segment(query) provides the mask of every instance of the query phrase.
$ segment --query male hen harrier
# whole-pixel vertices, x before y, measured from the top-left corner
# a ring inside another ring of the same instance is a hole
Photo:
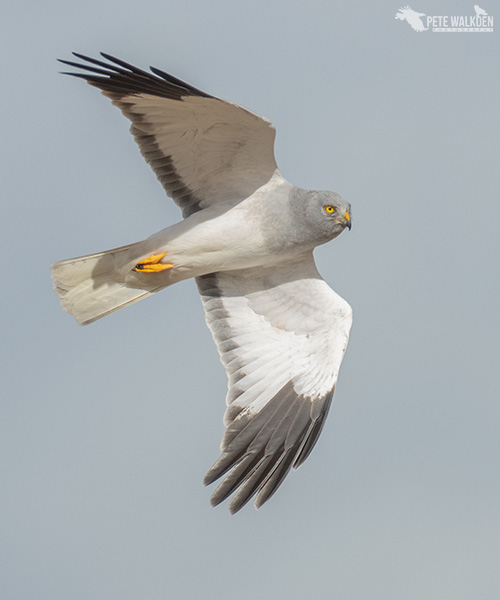
[[[277,169],[273,149],[275,131],[271,123],[241,107],[205,93],[154,67],[149,73],[103,53],[102,61],[75,54],[84,64],[60,61],[85,71],[69,74],[82,78],[105,94],[132,123],[131,131],[142,153],[167,192],[181,209],[184,219],[143,241],[95,254],[52,264],[54,285],[64,309],[85,325],[182,280],[195,277],[202,299],[207,321],[229,379],[221,455],[204,478],[207,485],[226,475],[210,499],[214,506],[235,492],[228,508],[235,513],[255,495],[258,508],[274,493],[292,467],[300,466],[312,450],[321,431],[329,409],[352,322],[351,309],[320,277],[313,258],[313,249],[351,227],[350,205],[334,192],[302,190],[285,180]]]

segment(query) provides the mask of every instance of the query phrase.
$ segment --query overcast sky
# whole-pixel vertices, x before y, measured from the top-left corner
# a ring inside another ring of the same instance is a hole
[[[273,1],[147,0],[19,1],[3,6],[0,35],[2,63],[1,236],[3,273],[0,442],[0,598],[7,600],[303,599],[328,600],[498,600],[500,593],[500,409],[498,381],[500,360],[499,259],[500,11],[491,0],[481,5],[496,20],[493,33],[415,32],[408,22],[394,18],[401,2]],[[142,67],[157,66],[214,95],[237,102],[270,119],[277,126],[276,157],[283,176],[301,187],[336,190],[353,205],[353,229],[316,252],[319,270],[330,285],[354,307],[354,326],[329,419],[313,454],[260,511],[250,505],[232,518],[224,505],[212,509],[201,479],[219,453],[226,382],[193,281],[182,283],[88,327],[80,327],[62,311],[50,283],[49,263],[139,240],[181,218],[142,159],[122,115],[96,89],[58,73],[72,50],[95,56],[102,50]],[[421,0],[411,8],[426,15],[474,15],[473,2]]]

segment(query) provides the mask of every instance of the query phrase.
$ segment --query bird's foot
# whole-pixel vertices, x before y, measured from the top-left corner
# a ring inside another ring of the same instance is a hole
[[[163,259],[167,254],[167,252],[163,252],[165,253],[151,255],[145,259],[136,264],[133,270],[137,272],[146,273],[155,273],[163,271],[172,268],[174,264],[168,263],[160,263],[161,259]]]

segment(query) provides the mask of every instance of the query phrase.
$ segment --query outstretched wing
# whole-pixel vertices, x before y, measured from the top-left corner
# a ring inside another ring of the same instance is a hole
[[[67,73],[81,78],[102,90],[132,123],[131,130],[143,156],[153,169],[168,195],[181,207],[184,217],[219,201],[244,199],[268,181],[277,168],[273,151],[275,130],[270,122],[237,105],[209,95],[154,67],[150,67],[151,74],[104,53],[105,62],[74,53],[74,55],[88,64],[65,61],[60,62],[85,70],[83,73]]]
[[[229,383],[224,421],[226,429],[221,445],[222,454],[204,478],[207,485],[227,474],[212,496],[211,501],[215,506],[236,491],[229,506],[231,512],[236,512],[257,493],[255,504],[257,509],[274,493],[292,467],[297,468],[309,455],[321,431],[329,409],[352,322],[352,313],[349,305],[322,280],[315,266],[313,256],[309,256],[291,265],[210,274],[197,278],[208,324],[227,372]]]

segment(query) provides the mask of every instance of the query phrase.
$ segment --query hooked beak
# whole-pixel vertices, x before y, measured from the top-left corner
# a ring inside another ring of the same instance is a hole
[[[352,222],[351,224],[351,219],[350,215],[348,211],[346,211],[344,215],[345,220],[345,224],[351,231]]]

